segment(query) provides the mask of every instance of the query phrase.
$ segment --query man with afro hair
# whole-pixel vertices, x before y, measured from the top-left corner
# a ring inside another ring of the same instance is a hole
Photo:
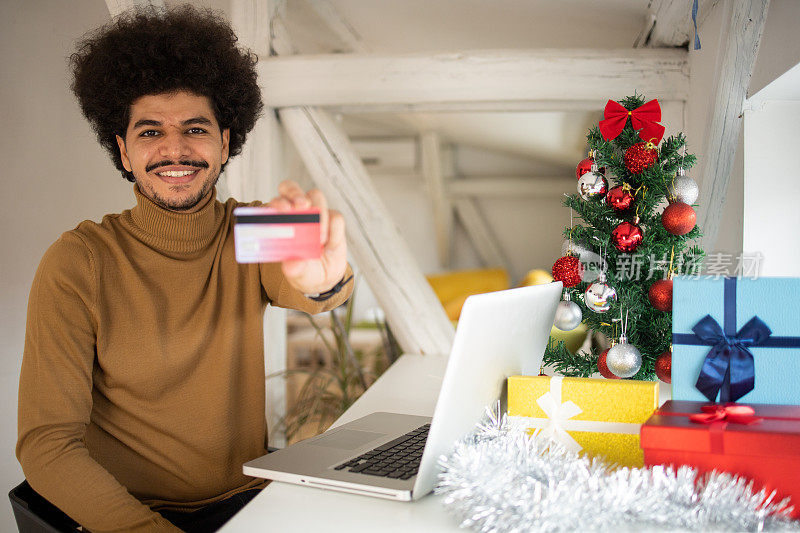
[[[238,155],[262,108],[253,54],[237,46],[235,33],[220,15],[190,7],[165,9],[145,8],[127,12],[83,39],[70,59],[74,79],[72,88],[88,121],[124,179],[132,182],[136,205],[123,213],[106,215],[99,224],[88,220],[63,234],[44,254],[31,289],[20,387],[17,455],[30,486],[89,531],[214,531],[256,494],[265,482],[243,476],[241,464],[266,453],[265,382],[262,319],[267,304],[317,313],[343,304],[352,290],[352,272],[347,264],[344,222],[340,214],[328,209],[324,196],[318,191],[305,192],[294,182],[283,182],[269,205],[282,212],[319,207],[323,254],[319,259],[260,264],[237,264],[234,252],[232,211],[240,203],[217,201],[215,185],[229,157]]]

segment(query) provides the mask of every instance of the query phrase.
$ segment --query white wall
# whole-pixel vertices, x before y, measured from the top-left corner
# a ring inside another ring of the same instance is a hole
[[[0,279],[2,299],[0,305],[0,415],[0,488],[6,491],[24,479],[14,455],[18,380],[22,355],[28,294],[35,270],[44,251],[61,233],[74,227],[84,219],[99,220],[105,213],[118,212],[134,203],[131,185],[122,179],[95,140],[69,90],[66,59],[76,37],[108,20],[108,12],[103,1],[63,2],[56,0],[4,0],[0,6],[0,70],[4,74],[0,89],[2,125],[0,132],[0,158],[3,162],[2,176],[3,208],[0,212],[0,248],[2,252]],[[8,500],[0,504],[0,531],[15,530]]]
[[[800,62],[800,39],[797,34],[797,26],[800,21],[800,3],[796,0],[770,0],[768,15],[756,62],[749,87],[748,96],[753,95]]]
[[[687,104],[687,139],[688,149],[699,156],[699,163],[692,172],[692,176],[701,181],[704,148],[703,144],[710,119],[716,67],[719,61],[724,29],[729,17],[730,0],[721,0],[699,28],[702,50],[690,51],[691,84],[690,98]],[[800,61],[800,39],[796,31],[796,24],[800,17],[800,3],[796,0],[771,0],[762,38],[750,83],[748,95],[752,95]],[[728,189],[723,209],[723,214],[717,241],[708,253],[719,252],[735,255],[757,251],[743,246],[744,207],[745,200],[744,177],[744,135],[740,134]],[[775,212],[767,211],[763,215],[769,220]]]
[[[800,240],[792,234],[800,225],[800,212],[797,208],[797,200],[800,196],[800,182],[797,178],[797,147],[800,141],[800,62],[795,67],[751,97],[748,101],[744,119],[744,249],[749,252],[760,252],[763,256],[761,274],[768,276],[800,276]]]

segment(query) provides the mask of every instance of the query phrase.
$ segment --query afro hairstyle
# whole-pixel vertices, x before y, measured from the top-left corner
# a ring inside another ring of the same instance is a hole
[[[131,104],[141,96],[185,91],[208,98],[221,129],[230,129],[229,153],[231,157],[240,154],[247,135],[253,128],[263,108],[255,66],[258,58],[250,51],[237,46],[237,38],[229,23],[219,14],[210,10],[185,5],[166,9],[147,6],[128,11],[87,35],[77,43],[76,50],[69,58],[73,79],[71,87],[78,100],[84,115],[90,123],[100,143],[107,151],[125,179],[134,183],[134,175],[124,169],[116,140],[116,134],[124,138],[129,122]]]

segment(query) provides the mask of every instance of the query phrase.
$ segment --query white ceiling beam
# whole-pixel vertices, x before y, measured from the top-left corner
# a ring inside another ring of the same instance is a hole
[[[725,6],[729,11],[726,28],[721,44],[715,77],[717,81],[712,95],[710,124],[707,129],[704,144],[700,185],[700,223],[703,234],[703,249],[712,250],[717,240],[724,204],[733,166],[742,125],[742,113],[767,14],[769,0],[733,0]]]
[[[426,184],[427,192],[433,208],[433,216],[440,267],[450,269],[451,255],[453,211],[452,205],[446,194],[446,183],[450,176],[445,176],[443,165],[443,149],[440,135],[432,131],[426,131],[420,136],[421,158],[421,171]]]
[[[367,138],[351,139],[351,143],[370,173],[390,174],[392,172],[398,172],[405,175],[414,174],[419,175],[417,161],[418,144],[416,138]]]
[[[400,114],[408,114],[432,112],[451,112],[455,113],[478,112],[561,112],[602,111],[608,99],[607,95],[604,99],[599,98],[592,100],[533,100],[500,102],[496,101],[462,102],[428,102],[399,104],[341,105],[326,106],[331,112],[347,114],[372,114],[377,113]]]
[[[463,197],[454,200],[453,204],[461,224],[481,259],[484,267],[501,267],[510,273],[510,263],[500,247],[496,238],[479,208],[475,199]]]
[[[566,192],[574,192],[575,186],[574,178],[564,177],[560,178],[554,177],[493,177],[466,177],[448,182],[447,192],[454,197],[478,197],[482,198],[495,197],[515,198],[548,197],[561,197]]]
[[[691,16],[692,0],[651,0],[648,11],[653,24],[648,37],[640,44],[650,47],[685,47],[693,41],[694,33],[694,27]],[[698,5],[697,22],[698,28],[720,0],[699,0]]]
[[[454,334],[453,328],[436,296],[422,274],[414,257],[397,229],[358,156],[343,131],[324,110],[308,107],[285,108],[279,111],[281,121],[296,147],[314,181],[333,207],[341,211],[346,221],[349,249],[361,271],[365,276],[403,349],[408,353],[443,354],[449,353]]]
[[[267,104],[274,107],[309,105],[325,106],[458,105],[516,104],[540,101],[557,102],[604,102],[614,95],[630,94],[632,90],[663,100],[686,100],[689,92],[688,53],[683,50],[626,49],[622,50],[503,50],[434,54],[395,55],[349,54],[284,57],[271,57],[259,62],[258,69]]]
[[[105,0],[107,7],[112,18],[119,15],[125,11],[136,6],[142,6],[151,5],[164,8],[164,0]]]
[[[359,53],[363,53],[370,52],[362,38],[355,29],[340,13],[329,0],[307,0],[310,6],[325,23],[330,29],[342,42],[349,51]]]

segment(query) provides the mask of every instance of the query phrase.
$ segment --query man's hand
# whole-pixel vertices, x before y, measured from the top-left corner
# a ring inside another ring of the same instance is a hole
[[[278,187],[279,195],[271,200],[268,206],[282,212],[307,209],[315,207],[320,209],[320,233],[323,252],[319,259],[291,260],[282,262],[282,271],[288,282],[295,288],[305,294],[316,294],[326,292],[343,278],[347,265],[347,249],[345,235],[345,221],[338,211],[328,209],[325,197],[319,190],[314,189],[304,192],[297,183],[288,180],[280,183]]]

